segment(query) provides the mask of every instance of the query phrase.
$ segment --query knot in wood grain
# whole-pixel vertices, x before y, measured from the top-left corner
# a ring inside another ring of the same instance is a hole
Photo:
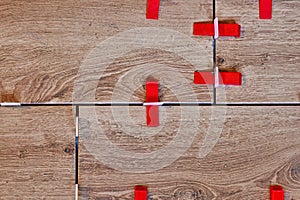
[[[21,150],[20,152],[19,150],[18,157],[21,158],[25,158],[28,152],[27,150]]]
[[[187,185],[185,186],[179,186],[174,192],[174,199],[177,200],[205,200],[212,199],[213,195],[213,193],[208,189],[199,185],[195,186],[191,185]]]
[[[67,154],[72,155],[74,154],[74,146],[73,145],[69,145],[64,148],[64,152]]]
[[[300,187],[300,163],[299,156],[297,160],[296,158],[293,162],[291,162],[290,170],[290,174],[289,178],[291,182],[295,182],[295,183],[299,184],[299,189]]]

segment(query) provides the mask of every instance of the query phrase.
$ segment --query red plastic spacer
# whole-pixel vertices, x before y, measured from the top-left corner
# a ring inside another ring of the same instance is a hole
[[[281,186],[276,185],[274,186],[270,186],[270,200],[284,200],[284,191]]]
[[[213,23],[209,23],[195,22],[193,28],[193,35],[208,36],[214,36],[214,25]],[[219,23],[218,27],[219,31],[219,36],[229,36],[240,37],[240,25],[238,24],[225,24]]]
[[[194,74],[194,83],[197,84],[213,84],[215,83],[215,79],[213,73],[211,72],[203,72],[195,71]]]
[[[147,200],[148,193],[147,188],[146,186],[135,186],[134,191],[135,189],[134,196],[135,196],[134,199],[137,200]]]
[[[272,17],[272,0],[260,0],[259,7],[259,15],[260,19],[271,19]]]
[[[146,101],[147,103],[152,102],[158,102],[159,100],[159,86],[158,81],[154,80],[152,80],[146,82]],[[147,126],[152,127],[160,126],[159,125],[159,110],[158,106],[154,105],[150,105],[146,106],[146,114]]]
[[[160,0],[148,0],[147,3],[146,18],[147,19],[158,19],[159,13]]]
[[[242,74],[238,72],[219,72],[219,84],[224,85],[242,85]],[[215,78],[213,73],[211,72],[205,72],[195,71],[194,74],[194,82],[195,84],[199,84],[210,85],[215,83]]]

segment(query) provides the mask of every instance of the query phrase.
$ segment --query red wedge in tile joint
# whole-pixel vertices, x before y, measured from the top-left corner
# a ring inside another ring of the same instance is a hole
[[[160,4],[160,0],[148,0],[147,3],[146,18],[147,19],[155,19],[157,20],[159,16],[159,10]]]
[[[242,74],[238,72],[219,72],[219,77],[218,75],[220,85],[242,85]],[[215,77],[213,73],[214,72],[196,71],[194,73],[194,83],[196,84],[211,85],[215,83]]]
[[[137,200],[147,200],[148,193],[147,188],[146,186],[135,186],[134,191],[135,189],[134,194],[134,199]]]
[[[146,103],[157,102],[159,101],[159,85],[157,80],[148,80],[146,83]],[[160,126],[159,125],[159,109],[158,105],[147,105],[146,108],[146,114],[147,126],[152,127]]]
[[[260,0],[259,5],[259,18],[262,19],[271,19],[272,17],[272,0]]]
[[[281,186],[276,185],[274,186],[270,186],[270,200],[284,200],[284,191]]]
[[[219,32],[219,36],[222,37],[222,36],[229,37],[240,37],[240,25],[238,24],[231,24],[219,23],[218,26]],[[206,36],[214,36],[215,31],[214,29],[214,25],[213,23],[209,23],[195,22],[193,26],[193,35]]]

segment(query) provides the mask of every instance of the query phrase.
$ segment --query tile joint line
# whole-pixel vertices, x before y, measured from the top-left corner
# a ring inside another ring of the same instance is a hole
[[[78,170],[79,172],[78,165],[79,167],[78,158],[78,150],[79,134],[79,105],[75,105],[75,136],[75,160],[74,158],[75,166],[75,200],[78,200],[78,193],[79,195],[78,186],[78,176],[79,178]]]
[[[216,39],[214,35],[212,38],[212,46],[213,50],[212,48],[213,54],[213,70],[214,74],[216,73],[215,68],[216,70]],[[213,85],[213,104],[216,105],[217,103],[217,91],[215,83]],[[212,0],[213,2],[213,23],[215,23],[216,13],[216,0]]]
[[[220,102],[216,103],[212,102],[148,102],[150,103],[142,102],[43,102],[41,103],[0,103],[1,108],[2,107],[27,107],[58,106],[72,106],[76,107],[77,106],[79,111],[79,107],[90,106],[147,106],[151,105],[164,106],[273,106],[277,105],[288,106],[300,106],[300,102]],[[78,127],[78,132],[75,134],[79,136],[79,129]]]

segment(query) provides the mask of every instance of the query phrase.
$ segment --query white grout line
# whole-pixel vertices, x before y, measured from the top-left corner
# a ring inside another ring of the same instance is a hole
[[[215,88],[219,87],[219,70],[217,66],[216,65],[214,74],[215,78],[215,82],[214,86]]]
[[[80,136],[79,135],[79,106],[75,106],[76,112],[75,110],[76,114],[75,119],[76,133],[76,137]]]
[[[148,103],[143,103],[144,106],[160,106],[164,104],[163,102],[146,102]]]
[[[17,107],[21,106],[21,103],[13,102],[5,102],[0,104],[2,105],[0,106],[7,107]]]
[[[78,184],[76,184],[75,187],[75,200],[78,200]]]
[[[214,20],[214,39],[217,39],[219,36],[219,29],[218,24],[219,26],[218,22],[218,18],[216,17]]]

